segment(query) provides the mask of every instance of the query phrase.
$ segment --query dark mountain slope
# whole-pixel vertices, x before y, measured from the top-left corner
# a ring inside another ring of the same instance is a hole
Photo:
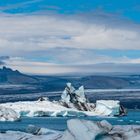
[[[39,82],[37,78],[23,74],[16,70],[17,71],[13,71],[12,69],[6,67],[2,67],[4,68],[0,69],[0,83],[16,84],[34,84]]]
[[[37,86],[38,87],[39,85],[39,89],[36,91],[40,90],[40,92],[43,91],[54,91],[63,90],[65,86],[66,82],[72,82],[75,87],[79,87],[80,85],[84,85],[86,89],[114,89],[133,88],[140,88],[140,76],[138,75],[117,76],[108,76],[96,75],[76,77],[72,76],[35,76],[31,76],[23,74],[16,70],[16,71],[13,70],[9,68],[3,67],[4,68],[0,69],[0,83],[3,84],[3,83],[10,84],[33,84]]]

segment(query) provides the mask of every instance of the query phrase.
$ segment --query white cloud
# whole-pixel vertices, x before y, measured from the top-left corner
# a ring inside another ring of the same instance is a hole
[[[97,20],[94,23],[94,16],[93,20],[88,22],[88,18],[79,19],[75,17],[77,16],[71,17],[60,16],[54,15],[10,15],[0,14],[0,56],[11,56],[12,58],[6,61],[7,66],[20,70],[24,72],[36,73],[45,74],[54,73],[59,72],[57,73],[81,72],[110,71],[116,68],[117,71],[119,68],[123,70],[127,68],[127,67],[123,69],[121,64],[130,63],[131,66],[140,64],[140,58],[135,59],[131,59],[127,57],[113,57],[102,55],[97,55],[96,53],[90,52],[90,50],[105,49],[131,50],[140,50],[140,25],[136,25],[132,23],[125,22],[122,24],[117,21],[118,25],[112,25],[112,23],[102,23]],[[38,58],[43,55],[45,55],[52,59],[50,62],[39,62]],[[110,65],[103,67],[100,63],[114,63],[120,66],[116,67]],[[36,57],[36,61],[32,61],[27,59],[22,59],[27,57],[34,58]],[[135,71],[134,68],[133,66],[133,71]]]
[[[23,58],[16,57],[14,58],[15,57],[4,60],[4,61],[6,64],[6,66],[10,67],[16,70],[17,69],[24,73],[41,74],[56,74],[79,73],[85,74],[90,73],[98,73],[117,72],[132,73],[136,72],[139,73],[140,69],[140,59],[130,59],[126,57],[115,59],[110,58],[106,59],[101,58],[100,61],[97,58],[97,62],[93,63],[85,64],[72,64],[66,65],[50,63],[44,62],[34,61],[30,61]],[[106,63],[107,62],[109,63]]]
[[[24,51],[25,52],[40,51],[42,50],[46,52],[48,48],[62,47],[67,48],[78,48],[89,49],[87,48],[94,49],[121,49],[125,50],[132,49],[140,50],[140,27],[138,24],[137,26],[132,24],[130,28],[123,28],[119,25],[115,27],[107,26],[103,23],[99,24],[93,20],[92,22],[83,22],[83,20],[79,20],[75,18],[70,17],[70,18],[63,16],[48,15],[44,16],[36,15],[6,15],[2,14],[0,17],[0,55],[16,55],[20,54]],[[133,28],[134,25],[134,30]]]

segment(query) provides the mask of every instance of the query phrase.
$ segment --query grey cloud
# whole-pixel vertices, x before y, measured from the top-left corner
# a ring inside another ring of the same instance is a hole
[[[10,58],[9,56],[0,56],[0,60],[6,60]]]
[[[5,63],[1,61],[0,60],[0,65],[4,65]]]
[[[103,74],[110,73],[116,73],[130,74],[135,73],[140,74],[140,64],[131,64],[127,63],[123,64],[105,63],[96,64],[80,65],[64,65],[50,64],[42,62],[29,62],[16,61],[18,62],[7,63],[7,66],[12,67],[10,68],[21,70],[19,71],[28,73],[37,74],[85,74],[83,75],[90,74],[98,74],[105,73]]]
[[[123,22],[118,21],[118,25],[114,24],[112,21],[106,20],[100,16],[100,20],[95,16],[93,16],[91,21],[86,18],[82,18],[78,15],[73,17],[72,16],[64,17],[66,16],[50,15],[6,15],[2,14],[0,18],[0,55],[15,57],[21,57],[26,58],[30,57],[32,59],[36,58],[35,61],[39,61],[40,56],[48,57],[48,62],[54,64],[53,70],[57,72],[79,72],[90,72],[103,70],[106,71],[126,71],[135,71],[139,69],[140,58],[133,60],[125,57],[117,58],[113,58],[108,56],[102,55],[98,55],[91,50],[109,49],[128,50],[133,49],[140,50],[140,25],[135,25],[134,23],[130,23],[126,25],[127,22]],[[11,57],[10,60],[7,60],[6,64],[10,66],[15,67],[22,70],[27,72],[28,69],[31,72],[39,72],[42,70],[45,74],[47,71],[46,67],[50,67],[49,68],[48,72],[51,72],[52,65],[47,65],[43,62],[41,65],[37,62],[31,62],[30,61],[30,65],[26,65],[28,60],[19,60],[11,60]],[[94,64],[99,63],[119,63],[119,62],[124,63],[117,66],[117,64],[104,66],[103,64],[100,64],[100,67]],[[38,67],[38,70],[34,71],[31,65],[33,63],[34,67]],[[125,63],[130,63],[129,67]],[[132,64],[137,63],[136,66]],[[59,63],[61,65],[55,65]],[[81,63],[81,66],[77,65]],[[113,16],[111,15],[105,15],[108,16]],[[0,60],[3,62],[5,60]]]

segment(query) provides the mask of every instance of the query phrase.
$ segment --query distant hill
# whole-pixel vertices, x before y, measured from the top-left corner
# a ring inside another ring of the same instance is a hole
[[[39,86],[39,88],[37,91],[39,90],[44,91],[50,91],[55,90],[53,91],[63,90],[67,82],[71,82],[76,87],[80,87],[78,86],[83,85],[88,89],[114,89],[133,88],[140,88],[140,76],[138,75],[128,75],[122,76],[124,75],[118,76],[120,75],[114,76],[106,76],[98,75],[80,76],[79,77],[69,76],[31,76],[24,74],[23,74],[17,70],[15,70],[15,71],[9,68],[5,67],[4,66],[1,70],[0,68],[0,83],[17,84],[33,84],[37,86]]]
[[[43,76],[37,76],[38,80],[39,78],[41,82],[42,80],[42,86],[43,84],[47,91],[48,90],[52,90],[52,89],[56,91],[59,90],[63,90],[67,82],[71,82],[76,88],[80,86],[81,85],[85,85],[83,86],[87,89],[117,89],[134,88],[140,88],[140,76],[138,75],[119,76],[103,76],[91,75],[89,76],[75,77],[71,77],[67,76],[63,77],[59,76],[61,77],[46,76],[42,77]]]
[[[38,82],[38,80],[34,77],[23,74],[16,70],[15,71],[9,68],[5,67],[4,66],[1,70],[0,68],[0,83],[16,84],[33,84]]]
[[[130,85],[130,81],[120,77],[103,76],[85,76],[87,77],[83,77],[80,79],[80,83],[78,84],[82,83],[82,84],[87,86],[87,88],[94,88],[105,89],[103,88],[107,89],[105,88],[109,89],[112,88],[119,89],[127,87],[131,86]]]

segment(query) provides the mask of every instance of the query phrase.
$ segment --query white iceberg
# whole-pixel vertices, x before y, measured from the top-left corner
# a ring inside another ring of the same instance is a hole
[[[104,120],[100,122],[96,122],[85,120],[73,119],[67,121],[67,128],[64,132],[56,131],[45,128],[39,128],[35,126],[29,126],[26,133],[24,132],[12,131],[8,131],[5,133],[0,133],[0,140],[44,140],[140,140],[140,126],[138,125],[130,125],[118,126],[120,125],[112,126],[111,124]]]
[[[120,101],[115,100],[117,101],[111,100],[98,100],[97,99],[96,104],[95,112],[102,115],[116,115],[116,116],[120,115]]]
[[[66,87],[62,94],[61,99],[62,105],[69,108],[74,108],[78,110],[85,111],[89,111],[97,113],[95,114],[106,115],[113,115],[111,116],[117,115],[115,116],[121,115],[125,115],[126,113],[125,109],[120,105],[120,101],[108,100],[102,100],[96,101],[96,103],[95,104],[91,103],[88,102],[88,100],[85,95],[84,88],[82,85],[78,90],[77,88],[77,90],[73,87],[71,83],[67,83],[66,86]]]
[[[82,86],[78,88],[80,89],[77,90],[73,87],[71,83],[67,83],[66,86],[66,87],[61,96],[61,100],[66,103],[72,102],[73,103],[78,102],[85,103],[87,101],[85,95],[84,91],[84,87]]]
[[[72,119],[74,120],[70,120],[67,122],[68,128],[64,133],[60,140],[140,140],[140,127],[138,124],[137,126],[133,125],[116,126],[112,126],[111,124],[104,120],[100,122],[95,122],[84,120]]]
[[[65,131],[62,138],[60,139],[63,140],[95,140],[98,135],[101,135],[106,134],[111,131],[112,127],[108,122],[104,121],[98,122],[93,122],[84,120],[72,119],[74,120],[70,120],[67,122],[68,130]]]
[[[20,116],[17,112],[10,108],[5,107],[1,106],[0,107],[0,121],[14,121],[19,120]]]
[[[122,114],[123,113],[124,113],[123,109],[121,106],[119,101],[109,100],[100,100],[95,102],[97,103],[89,103],[88,100],[85,95],[84,91],[84,87],[82,86],[78,89],[77,90],[70,84],[72,83],[67,83],[67,85],[61,97],[61,101],[55,101],[51,102],[48,98],[44,98],[42,97],[37,101],[29,101],[10,103],[5,103],[0,105],[2,106],[11,109],[15,111],[22,116],[31,116],[29,117],[38,116],[51,116],[49,117],[56,116],[96,116],[100,115],[105,116],[117,116]]]
[[[48,100],[43,100],[45,101],[26,101],[22,102],[6,103],[0,105],[7,108],[8,108],[15,111],[18,114],[20,114],[20,116],[26,116],[30,117],[39,116],[46,116],[50,117],[63,116],[99,116],[97,115],[107,116],[112,115],[110,116],[118,115],[119,107],[118,101],[110,101],[112,100],[105,101],[105,103],[101,105],[98,105],[96,110],[96,106],[95,109],[91,111],[84,111],[78,110],[78,109],[71,106],[71,108],[69,108],[65,107],[58,102],[52,102]],[[89,102],[88,106],[92,106],[94,104],[90,104]],[[104,102],[103,99],[102,102]],[[117,103],[117,107],[116,105]],[[112,109],[111,107],[112,105]],[[99,104],[99,101],[98,102]]]
[[[1,106],[8,108],[9,108],[16,111],[21,116],[26,116],[30,117],[39,116],[47,116],[51,117],[62,116],[79,116],[88,115],[88,112],[84,111],[86,112],[79,111],[75,109],[69,108],[67,108],[61,105],[57,102],[53,102],[45,100],[46,101],[26,101],[22,102],[8,103],[1,104]]]
[[[54,135],[58,134],[58,135],[62,133],[63,132],[58,131],[50,130],[52,129],[42,128],[37,126],[31,125],[29,125],[26,130],[26,132],[34,135],[45,135],[52,134],[50,135],[54,134]]]
[[[59,140],[60,138],[61,136],[62,138],[62,132],[59,132],[44,128],[41,128],[43,132],[42,134],[36,135],[29,133],[22,132],[18,131],[8,131],[5,133],[0,133],[0,140]]]

